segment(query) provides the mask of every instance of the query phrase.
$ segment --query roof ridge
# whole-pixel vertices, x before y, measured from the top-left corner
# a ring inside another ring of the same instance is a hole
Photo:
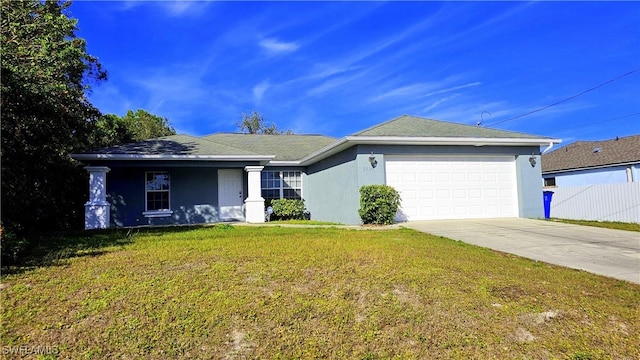
[[[637,135],[630,135],[603,140],[578,140],[571,143],[565,145],[554,150],[555,151],[556,151],[563,148],[582,145],[595,144],[599,144],[624,140],[627,140],[635,138],[640,138],[640,134],[635,134]]]
[[[356,136],[359,134],[372,130],[392,122],[400,119],[404,117],[409,117],[409,115],[404,114],[399,116],[398,116],[382,123],[377,124],[359,131],[355,133],[353,133],[349,136]]]
[[[493,134],[499,137],[507,137],[548,138],[548,137],[541,136],[523,132],[486,127],[477,126],[461,123],[434,119],[421,116],[409,115],[404,114],[382,123],[352,134],[350,136],[360,137],[377,136],[373,134],[385,133],[383,130],[399,126],[405,126],[409,121],[412,126],[422,126],[430,128],[440,128],[447,127],[455,129],[457,133]],[[405,130],[405,134],[396,134],[392,136],[400,136],[413,137],[418,135],[413,133],[409,134]],[[446,137],[446,135],[439,134],[435,134],[431,136],[442,137]],[[449,136],[458,136],[449,134]],[[484,137],[489,137],[485,135]]]
[[[226,144],[201,137],[194,137],[194,138],[211,143],[229,148],[245,151],[256,155],[266,155],[264,154],[260,154],[251,150],[247,149],[245,149],[235,146]]]
[[[217,135],[237,135],[258,136],[318,136],[330,138],[334,138],[334,137],[322,134],[288,134],[284,133],[280,134],[253,134],[249,133],[227,132],[217,132],[210,134],[201,136],[202,138],[207,137],[209,137]]]

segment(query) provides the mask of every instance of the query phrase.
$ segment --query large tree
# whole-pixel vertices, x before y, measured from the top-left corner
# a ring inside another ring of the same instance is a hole
[[[93,124],[101,113],[88,102],[86,95],[92,85],[107,78],[97,58],[87,53],[85,40],[75,36],[77,21],[66,14],[70,2],[27,0],[27,1],[1,1],[1,84],[2,138],[1,143],[2,167],[2,227],[14,233],[27,233],[81,226],[85,193],[77,190],[87,187],[86,177],[81,168],[70,159],[68,154],[87,149]]]
[[[292,130],[282,131],[278,130],[274,122],[267,126],[263,115],[256,111],[254,111],[249,114],[242,113],[242,118],[237,124],[238,128],[242,131],[251,134],[266,134],[270,135],[283,134],[292,134]]]
[[[121,144],[140,141],[148,139],[176,134],[168,119],[148,113],[147,111],[139,109],[135,112],[129,110],[126,115],[122,117],[112,114],[107,114],[102,116],[96,121],[91,138],[93,142],[92,147],[97,148],[106,147]]]

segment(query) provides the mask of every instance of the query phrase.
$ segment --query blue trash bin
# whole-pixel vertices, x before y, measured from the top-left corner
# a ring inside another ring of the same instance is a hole
[[[552,198],[552,195],[555,193],[552,191],[543,191],[544,209],[544,213],[545,219],[549,219],[550,217],[550,210]]]

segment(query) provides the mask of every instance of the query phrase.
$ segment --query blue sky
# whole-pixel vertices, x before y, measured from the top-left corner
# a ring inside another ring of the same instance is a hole
[[[640,68],[640,2],[330,2],[78,1],[70,7],[70,16],[78,19],[78,36],[87,39],[89,53],[98,57],[110,76],[107,81],[94,86],[89,100],[103,112],[124,115],[128,109],[143,109],[168,119],[178,132],[197,136],[223,131],[235,131],[242,114],[257,110],[282,130],[341,137],[405,114],[474,125],[482,119],[484,126],[561,138],[565,144],[578,140],[608,139],[640,133],[640,70],[563,103],[527,116],[511,119],[568,98]]]

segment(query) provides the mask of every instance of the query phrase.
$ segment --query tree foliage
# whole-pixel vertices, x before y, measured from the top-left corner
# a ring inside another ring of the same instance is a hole
[[[246,132],[250,134],[265,134],[269,135],[286,134],[292,134],[292,130],[282,131],[278,130],[274,123],[267,125],[265,121],[264,116],[257,112],[258,111],[254,111],[249,114],[242,113],[242,120],[237,123],[238,128],[243,132]]]
[[[97,58],[87,53],[85,40],[75,36],[77,20],[66,15],[71,2],[27,0],[0,2],[1,10],[0,53],[1,59],[1,87],[0,108],[2,112],[1,167],[2,214],[0,228],[2,266],[18,261],[22,254],[38,246],[39,238],[38,233],[82,227],[84,215],[83,205],[87,198],[88,176],[82,165],[72,160],[68,154],[150,138],[175,134],[167,119],[150,114],[144,110],[130,111],[123,117],[101,114],[88,100],[86,96],[93,85],[105,80],[107,75]]]
[[[30,0],[26,1],[2,1],[1,6],[1,55],[2,165],[2,226],[12,232],[28,232],[52,230],[82,225],[82,204],[86,195],[79,191],[88,185],[83,170],[69,158],[68,154],[86,149],[92,130],[92,124],[100,115],[99,111],[90,104],[85,95],[92,85],[107,78],[97,58],[87,53],[85,40],[75,36],[77,21],[65,15],[70,3],[47,1]]]
[[[92,147],[99,148],[140,141],[153,138],[172,135],[176,134],[168,119],[148,113],[147,111],[139,109],[135,113],[130,109],[123,118],[113,114],[107,114],[102,116],[96,121],[91,138],[93,142]]]

